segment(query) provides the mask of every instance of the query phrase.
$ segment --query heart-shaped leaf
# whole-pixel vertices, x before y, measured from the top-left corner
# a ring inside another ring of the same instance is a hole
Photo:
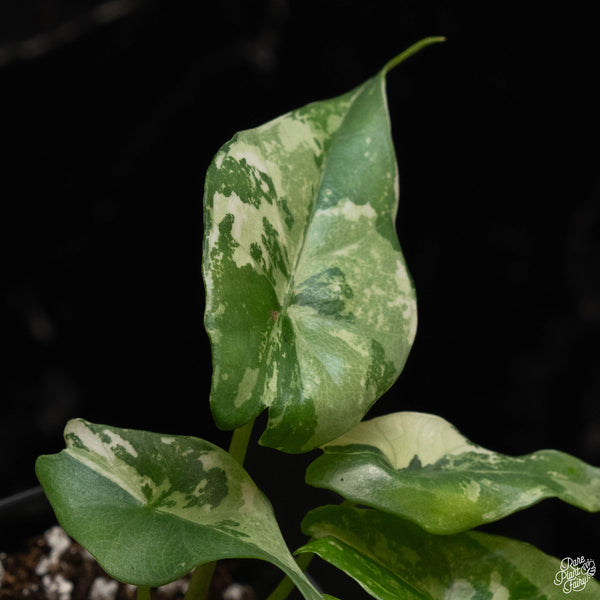
[[[37,475],[60,523],[67,532],[87,549],[111,576],[126,583],[154,587],[178,579],[199,564],[229,557],[248,557],[266,560],[280,567],[295,583],[308,600],[321,600],[321,596],[302,574],[285,545],[269,502],[243,469],[227,452],[199,438],[166,435],[99,425],[77,419],[69,422],[65,430],[66,449],[57,454],[39,457],[36,466]]]
[[[475,532],[468,532],[446,536],[434,535],[403,519],[372,509],[359,509],[348,506],[325,506],[310,512],[303,522],[303,530],[314,538],[296,552],[313,552],[353,577],[366,591],[379,600],[447,600],[451,598],[459,600],[509,599],[550,600],[564,598],[564,592],[578,590],[578,600],[591,600],[600,597],[600,584],[590,577],[594,568],[583,569],[578,573],[573,569],[568,580],[560,561],[525,543],[498,536]]]
[[[237,133],[216,155],[206,176],[204,205],[205,227],[203,272],[206,289],[205,324],[212,343],[213,370],[211,405],[216,424],[226,430],[240,427],[269,407],[269,421],[260,443],[289,452],[308,451],[340,435],[358,423],[376,399],[394,383],[404,365],[416,331],[416,307],[414,290],[406,269],[395,229],[398,195],[398,177],[385,94],[385,75],[403,54],[366,83],[341,96],[302,107],[257,128]],[[418,47],[439,39],[427,38]]]
[[[589,511],[600,511],[600,470],[562,452],[545,450],[519,457],[512,457],[492,452],[470,442],[445,420],[433,415],[409,412],[400,412],[365,421],[346,434],[324,446],[324,453],[309,465],[306,476],[307,484],[333,490],[350,500],[407,518],[432,533],[447,534],[466,530],[501,518],[552,496]]]

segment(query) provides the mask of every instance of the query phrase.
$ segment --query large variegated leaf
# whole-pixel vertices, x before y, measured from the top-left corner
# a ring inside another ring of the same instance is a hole
[[[392,385],[404,365],[416,331],[415,293],[406,269],[395,229],[398,195],[398,177],[385,94],[385,76],[392,63],[364,84],[341,96],[302,107],[254,129],[237,133],[216,155],[207,173],[204,200],[205,232],[203,271],[206,289],[205,324],[212,343],[213,370],[211,405],[216,424],[225,429],[238,428],[269,407],[269,421],[260,443],[289,452],[307,451],[340,435],[358,423],[376,399]]]
[[[507,456],[487,450],[470,442],[442,417],[421,413],[401,412],[362,422],[353,430],[324,446],[324,453],[309,465],[306,478],[309,484],[334,490],[346,498],[412,520],[431,533],[448,534],[466,530],[498,519],[550,497],[555,497],[588,511],[600,511],[600,469],[589,465],[574,457],[557,451],[545,450],[519,457]]]
[[[434,535],[403,519],[372,509],[362,510],[347,506],[329,506],[310,511],[303,523],[303,530],[314,538],[297,552],[314,552],[352,577],[377,600],[560,600],[565,597],[565,590],[577,590],[578,600],[590,600],[600,598],[600,584],[583,571],[578,575],[572,572],[580,581],[571,587],[562,574],[561,561],[545,554],[531,545],[502,537],[475,532],[468,532],[445,536]]]
[[[250,557],[270,561],[285,571],[309,600],[322,600],[320,596],[300,571],[285,545],[269,502],[238,463],[227,452],[199,438],[166,435],[97,425],[81,420],[68,422],[65,432],[66,449],[55,455],[40,456],[36,464],[36,472],[62,526],[94,556],[105,570],[118,580],[137,585],[158,586],[177,579],[200,564],[228,557]]]

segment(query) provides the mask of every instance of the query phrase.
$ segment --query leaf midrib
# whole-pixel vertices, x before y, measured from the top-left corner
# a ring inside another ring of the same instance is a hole
[[[280,304],[280,313],[271,326],[265,348],[266,354],[272,345],[277,330],[281,328],[281,321],[284,313],[290,320],[293,325],[293,320],[288,314],[287,310],[291,304],[296,284],[295,278],[297,273],[310,228],[314,220],[317,201],[320,195],[330,153],[325,154],[321,168],[319,181],[312,199],[310,209],[303,232],[299,248],[296,254],[294,267],[290,271],[287,288]],[[358,97],[369,80],[363,84],[357,87],[357,91],[352,97],[339,125],[335,132],[331,136],[332,142],[329,148],[330,150],[352,107],[357,97]],[[294,330],[296,334],[295,326]]]
[[[331,143],[329,147],[329,152],[324,155],[318,184],[311,200],[311,205],[304,229],[293,269],[291,269],[287,289],[284,296],[282,304],[282,311],[284,311],[289,307],[296,284],[295,278],[298,271],[308,236],[308,233],[314,221],[314,215],[316,210],[317,200],[320,196],[324,178],[330,158],[332,148],[354,104],[357,97],[361,94],[364,87],[370,80],[370,79],[358,87],[356,92],[352,97],[339,125],[335,131],[331,136]]]

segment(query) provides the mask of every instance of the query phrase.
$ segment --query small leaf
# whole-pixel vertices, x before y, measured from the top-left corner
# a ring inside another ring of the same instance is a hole
[[[69,422],[65,430],[66,449],[57,454],[38,457],[36,473],[62,527],[89,551],[110,575],[123,582],[144,586],[159,586],[179,578],[200,564],[228,557],[248,557],[266,560],[280,567],[297,585],[306,599],[321,600],[320,596],[297,567],[283,540],[270,504],[243,469],[227,452],[199,438],[166,435],[99,425],[77,419]]]
[[[311,511],[303,522],[303,531],[314,538],[296,552],[313,552],[353,577],[366,591],[379,600],[446,600],[452,598],[463,600],[521,599],[534,600],[556,600],[564,598],[563,588],[554,581],[561,568],[561,562],[528,544],[489,534],[470,532],[446,536],[434,535],[403,519],[373,509],[359,509],[347,506],[326,506]],[[591,600],[600,597],[600,583],[590,578],[576,596],[580,600]]]
[[[552,450],[545,450],[519,457],[511,457],[487,450],[470,442],[445,420],[433,415],[401,411],[362,422],[353,430],[323,447],[324,453],[308,466],[306,477],[307,484],[335,491],[350,500],[407,518],[432,533],[447,534],[466,530],[496,520],[550,497],[555,497],[588,511],[600,511],[600,469],[591,466],[567,454]]]
[[[342,96],[304,106],[254,129],[237,133],[216,155],[207,173],[204,200],[205,228],[203,270],[206,292],[205,324],[211,340],[213,364],[211,407],[219,428],[236,429],[269,408],[269,421],[260,443],[289,452],[308,451],[342,434],[359,422],[370,407],[396,380],[407,358],[416,330],[415,292],[406,269],[395,229],[398,198],[398,176],[385,93],[385,76],[390,67],[415,50],[408,50],[367,82]],[[440,39],[429,38],[414,49]]]

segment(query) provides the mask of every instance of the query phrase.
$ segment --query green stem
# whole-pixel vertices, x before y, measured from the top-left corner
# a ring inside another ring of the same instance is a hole
[[[239,464],[243,466],[254,422],[254,419],[239,428],[234,430],[228,452]]]
[[[195,568],[192,574],[189,587],[185,595],[184,600],[205,600],[207,597],[212,579],[216,566],[216,561],[203,564]]]
[[[285,600],[296,586],[290,578],[286,576],[267,598],[267,600]],[[300,555],[296,561],[300,569],[304,572],[307,568],[315,554],[308,552]]]
[[[446,38],[442,36],[431,36],[423,39],[417,42],[395,57],[390,60],[382,69],[382,73],[385,74],[399,64],[425,47],[433,44],[446,41]]]
[[[137,600],[151,600],[151,598],[150,587],[144,586],[138,586],[137,589]]]

